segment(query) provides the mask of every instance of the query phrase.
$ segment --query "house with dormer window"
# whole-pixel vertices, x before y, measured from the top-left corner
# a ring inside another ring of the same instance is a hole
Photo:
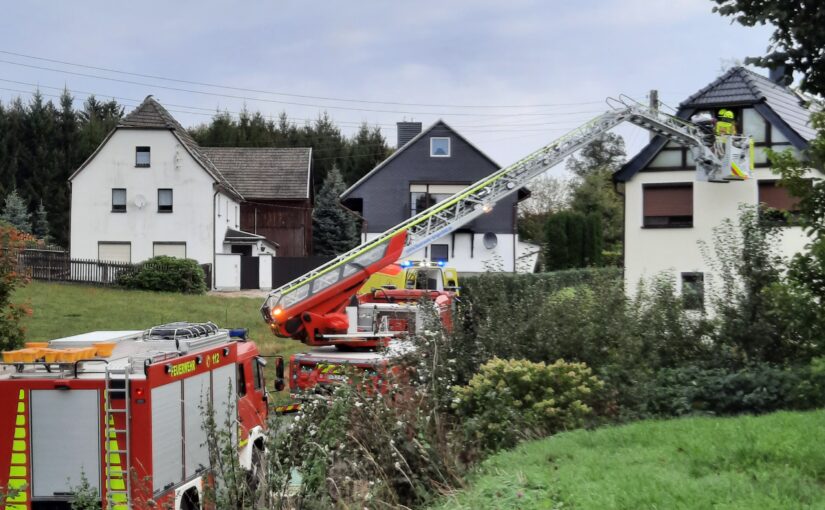
[[[499,169],[499,165],[441,119],[423,131],[421,122],[397,122],[398,131],[397,150],[344,192],[341,196],[341,203],[362,216],[362,241],[371,240],[390,228],[440,202]],[[516,226],[518,202],[529,196],[529,192],[523,188],[518,193],[498,202],[491,211],[458,230],[439,239],[411,257],[412,260],[427,260],[444,263],[462,273],[468,274],[492,271],[519,272],[533,272],[538,256],[539,247],[519,241]]]
[[[312,233],[301,230],[312,226],[306,219],[311,216],[310,175],[310,149],[242,148],[202,148],[159,102],[149,96],[138,107],[123,118],[96,150],[69,179],[71,187],[71,221],[70,254],[76,259],[137,263],[159,255],[187,258],[212,266],[212,288],[228,291],[243,288],[268,289],[272,284],[272,259],[282,248],[278,239],[296,240],[288,249],[304,255],[307,248],[305,240]],[[269,216],[277,216],[277,223],[267,224]],[[294,226],[300,231],[294,236]],[[297,214],[297,221],[289,221]]]
[[[702,308],[706,282],[713,278],[700,244],[713,245],[713,230],[724,220],[738,218],[740,206],[744,204],[775,211],[793,211],[797,202],[785,188],[777,186],[779,176],[771,170],[765,149],[790,150],[799,155],[816,135],[809,123],[810,112],[803,99],[790,89],[769,78],[742,67],[734,67],[681,103],[676,116],[686,120],[703,113],[714,116],[721,108],[733,111],[737,132],[752,136],[754,143],[754,167],[752,179],[722,183],[696,181],[694,164],[687,149],[657,136],[613,176],[618,190],[624,197],[625,211],[625,282],[631,294],[639,281],[661,273],[670,273],[685,294],[692,296],[691,305]],[[780,241],[782,254],[789,256],[801,250],[808,240],[800,227],[787,224],[783,227]],[[818,172],[811,170],[811,174],[819,176]]]

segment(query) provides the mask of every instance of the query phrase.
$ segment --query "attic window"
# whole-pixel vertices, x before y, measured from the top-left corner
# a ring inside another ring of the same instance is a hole
[[[430,153],[431,157],[450,157],[450,137],[431,137],[430,140]]]
[[[136,160],[135,167],[150,167],[150,147],[143,146],[141,147],[136,147]]]

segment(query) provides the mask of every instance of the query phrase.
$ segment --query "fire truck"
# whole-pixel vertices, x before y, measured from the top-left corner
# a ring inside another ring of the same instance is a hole
[[[229,421],[233,438],[239,446],[239,463],[250,471],[259,469],[267,420],[268,400],[263,374],[264,361],[254,343],[246,341],[246,330],[224,330],[213,324],[175,323],[154,327],[146,331],[97,331],[28,345],[23,349],[4,352],[0,373],[0,486],[7,495],[5,510],[65,509],[84,478],[100,496],[103,509],[162,508],[189,510],[202,508],[204,485],[208,479],[210,461],[203,424],[211,404],[218,427]]]
[[[415,284],[398,287],[397,278],[398,270],[391,265],[414,254],[432,242],[454,231],[493,209],[495,203],[521,188],[609,130],[625,122],[644,128],[672,143],[687,147],[696,166],[696,178],[701,181],[722,183],[749,178],[752,168],[753,139],[746,135],[715,136],[712,124],[705,117],[697,116],[689,121],[643,105],[621,95],[618,99],[607,99],[610,110],[522,159],[486,177],[368,241],[271,292],[261,308],[262,316],[276,336],[295,339],[315,348],[309,352],[295,355],[290,359],[290,388],[293,395],[305,394],[315,386],[331,384],[342,370],[335,367],[353,366],[369,372],[383,370],[393,360],[379,354],[355,356],[345,351],[356,348],[371,349],[400,341],[416,331],[419,300],[423,297],[431,298],[443,319],[449,323],[453,292],[443,286],[434,290],[419,289]],[[387,281],[389,285],[376,288],[369,281]]]

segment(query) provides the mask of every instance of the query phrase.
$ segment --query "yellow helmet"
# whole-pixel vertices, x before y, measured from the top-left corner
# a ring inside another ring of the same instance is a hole
[[[734,114],[731,110],[725,109],[720,109],[718,112],[718,118],[730,119],[734,119]]]

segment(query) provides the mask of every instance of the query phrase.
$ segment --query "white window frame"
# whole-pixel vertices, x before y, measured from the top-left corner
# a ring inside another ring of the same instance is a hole
[[[430,157],[451,157],[451,141],[450,137],[430,137]],[[447,154],[435,154],[433,145],[435,140],[447,140]]]

